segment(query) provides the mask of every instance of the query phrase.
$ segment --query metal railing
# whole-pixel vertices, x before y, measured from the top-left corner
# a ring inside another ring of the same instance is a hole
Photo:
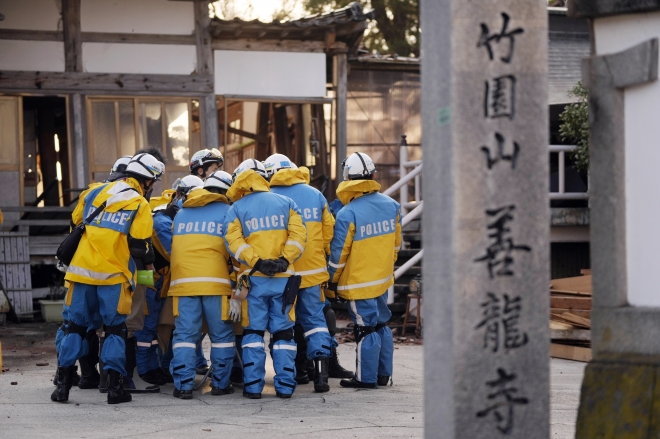
[[[558,191],[549,193],[550,200],[587,200],[589,197],[587,192],[566,192],[566,162],[565,164],[566,153],[570,153],[578,147],[574,145],[549,145],[549,154],[558,153]]]
[[[401,207],[401,215],[404,216],[408,213],[409,209],[414,209],[422,201],[421,188],[421,181],[422,161],[418,160],[408,161],[408,153],[406,135],[402,135],[399,154],[400,180],[383,192],[383,194],[391,196],[399,190],[399,200]],[[414,201],[409,201],[409,188],[408,183],[414,179]]]

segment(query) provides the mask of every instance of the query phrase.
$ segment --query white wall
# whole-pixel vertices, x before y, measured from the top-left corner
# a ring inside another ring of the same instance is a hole
[[[190,35],[194,33],[194,10],[192,1],[144,0],[82,0],[81,7],[81,28],[83,32],[105,32]]]
[[[0,29],[15,29],[56,31],[61,18],[60,8],[61,1],[51,0],[0,0],[0,11],[5,17],[4,21],[0,21]]]
[[[87,72],[158,74],[180,74],[187,75],[192,73],[196,67],[196,46],[170,45],[139,44],[105,43],[83,43],[83,69]]]
[[[660,244],[660,80],[649,84],[625,89],[625,131],[626,219],[628,299],[631,306],[660,306],[660,257],[658,253]],[[598,19],[594,23],[596,48],[598,54],[607,54],[621,51],[654,37],[660,38],[660,12],[645,14],[637,14]]]
[[[215,64],[215,92],[219,95],[239,95],[281,97],[326,97],[326,55],[321,53],[261,52],[255,51],[216,51],[214,52]]]
[[[44,71],[61,72],[65,71],[64,48],[63,42],[41,41],[0,40],[0,70]]]

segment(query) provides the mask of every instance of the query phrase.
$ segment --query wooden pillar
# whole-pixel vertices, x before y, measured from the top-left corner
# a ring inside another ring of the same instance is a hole
[[[86,187],[88,183],[87,164],[87,157],[85,129],[85,97],[78,92],[69,96],[69,111],[70,135],[69,144],[73,174],[73,187],[78,189]],[[79,194],[72,194],[73,199]]]
[[[81,19],[81,0],[62,0],[62,12],[63,32],[65,59],[65,70],[68,72],[83,72],[82,59]]]
[[[194,0],[195,29],[197,56],[197,73],[204,75],[213,75],[214,71],[214,65],[210,31],[209,0]],[[203,137],[203,148],[217,148],[219,144],[218,139],[218,115],[215,92],[201,96],[200,109],[200,115]]]
[[[342,180],[342,172],[341,165],[347,154],[347,76],[348,70],[346,53],[340,53],[334,56],[335,80],[336,102],[336,152],[337,186]]]

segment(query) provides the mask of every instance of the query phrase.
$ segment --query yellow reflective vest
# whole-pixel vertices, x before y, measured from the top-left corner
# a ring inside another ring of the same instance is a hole
[[[204,189],[197,189],[190,195],[174,218],[171,257],[171,278],[168,296],[197,296],[216,295],[229,296],[233,292],[230,277],[232,270],[231,258],[224,242],[225,226],[224,222],[226,214],[229,209],[228,200],[224,195],[212,193]]]
[[[136,266],[130,254],[128,243],[128,236],[145,241],[152,236],[153,222],[149,203],[144,199],[141,187],[134,178],[127,179],[90,187],[79,201],[72,215],[73,224],[79,224],[106,201],[105,209],[86,227],[79,245],[65,276],[66,281],[84,283],[94,285],[112,285],[130,282],[131,287],[135,285]]]
[[[301,211],[307,230],[307,244],[302,256],[294,262],[295,273],[302,276],[301,288],[305,288],[323,283],[328,280],[327,263],[327,257],[330,252],[330,243],[332,239],[335,220],[328,210],[327,202],[322,193],[307,184],[304,172],[299,169],[281,169],[272,176],[270,183],[271,191],[289,198],[295,202]]]
[[[381,296],[394,282],[394,266],[401,244],[401,230],[400,205],[390,197],[379,193],[380,185],[372,180],[342,181],[336,192],[338,197],[344,205],[337,215],[335,229],[328,266],[331,282],[337,283],[337,295],[348,300],[368,299]]]
[[[232,256],[240,263],[239,275],[245,272],[251,272],[258,260],[285,258],[290,264],[287,272],[275,274],[275,277],[288,277],[294,273],[293,262],[299,258],[305,249],[307,232],[299,208],[291,199],[270,192],[268,182],[253,170],[246,170],[238,176],[226,195],[234,202],[226,217],[227,229],[225,240]],[[256,270],[252,275],[259,276],[266,276]]]

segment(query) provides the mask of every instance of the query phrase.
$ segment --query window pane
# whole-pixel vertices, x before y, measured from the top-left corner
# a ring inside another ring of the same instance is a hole
[[[136,145],[135,130],[134,106],[132,101],[119,101],[119,108],[120,130],[120,139],[121,155],[134,155],[136,150],[135,145]]]
[[[107,165],[109,169],[114,163],[117,158],[117,138],[115,114],[114,102],[110,101],[97,101],[92,103],[92,118],[94,157],[94,161],[95,165]]]
[[[139,108],[140,147],[141,148],[155,147],[162,150],[163,139],[161,109],[161,103],[140,103]]]
[[[13,98],[9,99],[0,99],[0,164],[18,165],[19,161],[18,116],[18,99]]]
[[[189,166],[189,123],[188,106],[187,102],[181,102],[179,103],[165,103],[167,135],[166,144],[166,151],[168,159],[173,166]]]

